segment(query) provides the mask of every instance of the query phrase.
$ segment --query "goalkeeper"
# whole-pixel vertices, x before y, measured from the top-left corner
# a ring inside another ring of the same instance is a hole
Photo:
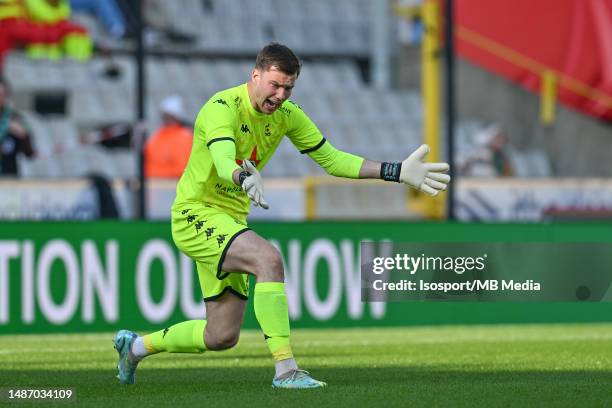
[[[288,99],[300,72],[300,62],[290,48],[273,42],[259,52],[249,82],[217,93],[203,106],[196,118],[192,151],[186,168],[177,186],[177,195],[172,208],[172,235],[177,247],[195,261],[206,308],[207,319],[186,321],[144,336],[138,336],[129,330],[119,330],[113,342],[119,354],[118,377],[121,383],[134,384],[136,365],[146,356],[162,352],[198,353],[228,349],[237,344],[248,297],[248,274],[255,275],[254,304],[255,314],[275,363],[275,374],[271,386],[278,388],[318,388],[327,385],[299,368],[291,349],[288,310],[284,284],[283,264],[279,251],[247,226],[250,203],[268,210],[264,194],[264,184],[259,172],[270,159],[283,137],[287,136],[300,153],[307,154],[331,175],[349,178],[376,178],[403,183],[434,196],[446,188],[450,178],[446,173],[450,167],[445,163],[423,163],[429,148],[424,144],[402,162],[375,162],[336,149],[326,139],[299,106]]]

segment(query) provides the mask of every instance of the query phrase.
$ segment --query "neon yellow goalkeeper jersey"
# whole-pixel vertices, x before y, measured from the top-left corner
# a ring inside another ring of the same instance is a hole
[[[194,130],[194,140],[188,164],[177,186],[177,194],[173,208],[180,208],[187,204],[202,203],[226,212],[239,219],[245,220],[250,208],[250,202],[245,192],[237,184],[219,178],[208,145],[228,137],[235,142],[236,154],[236,163],[241,164],[243,159],[250,159],[260,171],[270,159],[285,134],[301,153],[310,153],[321,147],[326,141],[316,126],[296,104],[287,100],[271,115],[258,112],[251,106],[246,83],[242,85],[216,93],[201,109],[196,119]]]

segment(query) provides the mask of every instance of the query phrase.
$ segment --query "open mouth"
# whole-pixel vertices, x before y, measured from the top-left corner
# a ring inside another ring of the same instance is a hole
[[[264,100],[264,104],[265,108],[269,110],[273,110],[277,108],[280,104],[281,103],[276,103],[269,99]]]

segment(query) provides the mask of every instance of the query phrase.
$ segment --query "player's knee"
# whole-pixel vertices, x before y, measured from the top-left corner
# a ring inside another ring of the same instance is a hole
[[[275,274],[282,278],[284,277],[284,270],[283,261],[281,256],[279,252],[276,248],[272,248],[269,257],[268,261],[270,270]]]
[[[254,274],[258,277],[265,278],[268,280],[276,280],[280,281],[284,280],[284,270],[282,258],[280,254],[276,248],[271,246],[262,252],[261,256],[257,258]]]
[[[210,321],[205,334],[205,345],[208,350],[215,350],[215,351],[228,349],[233,347],[238,343],[240,332],[240,326],[231,325],[225,324],[215,325]]]
[[[216,338],[214,343],[208,347],[213,350],[225,350],[234,347],[238,343],[239,339],[239,333],[228,332]]]

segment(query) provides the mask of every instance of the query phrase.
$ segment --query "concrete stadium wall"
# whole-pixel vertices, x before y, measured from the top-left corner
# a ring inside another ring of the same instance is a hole
[[[457,96],[458,114],[461,119],[474,118],[500,123],[507,132],[511,143],[520,149],[529,148],[539,148],[545,150],[550,155],[555,176],[564,177],[604,177],[612,175],[612,162],[608,159],[612,144],[612,125],[600,121],[558,104],[556,122],[550,126],[545,126],[539,122],[539,96],[530,92],[503,78],[482,69],[463,59],[458,59],[457,70]]]
[[[459,57],[456,64],[457,112],[459,119],[478,119],[483,121],[500,123],[506,131],[512,144],[519,149],[537,148],[545,150],[550,156],[555,177],[605,177],[612,176],[612,162],[608,159],[612,146],[612,125],[587,116],[560,104],[557,105],[557,115],[555,123],[550,126],[543,126],[539,120],[539,96],[520,87],[512,82],[479,67]],[[420,85],[420,48],[416,46],[405,46],[400,49],[396,57],[395,84],[402,89],[418,89]]]

